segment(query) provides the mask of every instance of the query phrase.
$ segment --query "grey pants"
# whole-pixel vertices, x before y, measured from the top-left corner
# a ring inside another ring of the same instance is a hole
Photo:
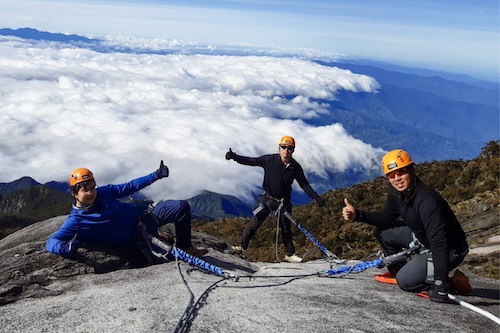
[[[427,250],[415,255],[407,262],[388,267],[388,270],[396,274],[396,279],[400,288],[406,291],[414,292],[426,289],[429,285],[429,281],[433,281],[433,265],[431,261],[428,265],[428,257],[432,258],[432,253]],[[408,248],[409,243],[413,241],[413,233],[409,227],[400,225],[392,228],[381,228],[377,227],[375,230],[375,235],[381,246],[385,256],[397,253]],[[450,250],[449,267],[450,271],[456,268],[463,260],[467,253],[456,253],[455,250]]]
[[[396,279],[400,288],[406,291],[414,292],[426,289],[433,280],[433,266],[432,262],[428,262],[428,257],[432,258],[432,254],[429,250],[422,253],[417,255],[416,255],[406,264],[399,270],[396,276]],[[467,253],[458,254],[455,250],[450,250],[449,257],[449,269],[450,271],[458,267],[465,257]]]

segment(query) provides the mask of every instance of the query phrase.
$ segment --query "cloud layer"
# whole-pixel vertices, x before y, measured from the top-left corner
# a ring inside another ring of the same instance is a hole
[[[44,43],[30,44],[18,39],[1,37],[0,42],[0,122],[0,182],[8,182],[27,175],[40,182],[65,181],[73,168],[84,166],[93,170],[99,184],[124,182],[156,170],[162,158],[169,167],[172,176],[149,187],[146,192],[154,199],[191,197],[204,189],[220,193],[235,195],[247,201],[261,185],[263,170],[236,164],[223,158],[229,146],[240,155],[255,156],[276,152],[281,135],[291,135],[296,138],[297,148],[294,156],[302,165],[307,173],[326,177],[327,172],[344,171],[353,166],[360,166],[369,169],[377,167],[381,151],[350,136],[339,123],[311,127],[305,121],[329,110],[320,100],[334,100],[336,92],[342,89],[358,92],[375,92],[379,85],[373,78],[295,58],[274,57],[177,54],[158,55],[152,54],[100,53],[89,50]]]

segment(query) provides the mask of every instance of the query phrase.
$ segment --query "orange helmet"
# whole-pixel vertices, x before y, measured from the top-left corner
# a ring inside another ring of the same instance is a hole
[[[294,148],[295,148],[295,141],[293,137],[289,136],[283,136],[280,141],[279,144],[279,145],[283,145],[290,146]]]
[[[73,170],[70,176],[69,181],[71,188],[79,183],[89,180],[94,179],[94,177],[91,171],[85,168],[78,168],[74,170]]]
[[[387,153],[382,160],[382,168],[385,175],[391,172],[405,167],[413,164],[414,163],[411,158],[407,152],[401,149],[397,149]]]

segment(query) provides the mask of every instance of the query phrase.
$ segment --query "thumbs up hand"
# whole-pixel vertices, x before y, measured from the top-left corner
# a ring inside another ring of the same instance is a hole
[[[346,220],[354,220],[356,217],[356,210],[349,202],[347,198],[344,198],[344,201],[345,207],[343,207],[342,212],[343,218]]]
[[[161,159],[160,166],[156,172],[157,179],[159,179],[164,178],[169,176],[169,170],[167,166],[165,166],[163,160],[162,161]]]
[[[234,159],[234,157],[235,153],[233,152],[231,148],[229,148],[229,150],[226,154],[225,156],[226,160]]]

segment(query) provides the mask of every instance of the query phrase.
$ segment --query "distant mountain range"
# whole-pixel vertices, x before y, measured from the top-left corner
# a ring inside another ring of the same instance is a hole
[[[399,147],[407,149],[416,161],[423,161],[453,159],[472,159],[478,154],[486,142],[500,139],[500,130],[499,85],[491,83],[470,80],[475,84],[450,80],[437,76],[427,76],[391,71],[373,66],[343,62],[326,64],[351,70],[352,72],[366,74],[376,79],[381,85],[380,93],[355,93],[342,90],[337,97],[337,101],[330,103],[330,113],[314,120],[317,123],[327,123],[340,122],[353,136],[371,144],[389,150]]]

